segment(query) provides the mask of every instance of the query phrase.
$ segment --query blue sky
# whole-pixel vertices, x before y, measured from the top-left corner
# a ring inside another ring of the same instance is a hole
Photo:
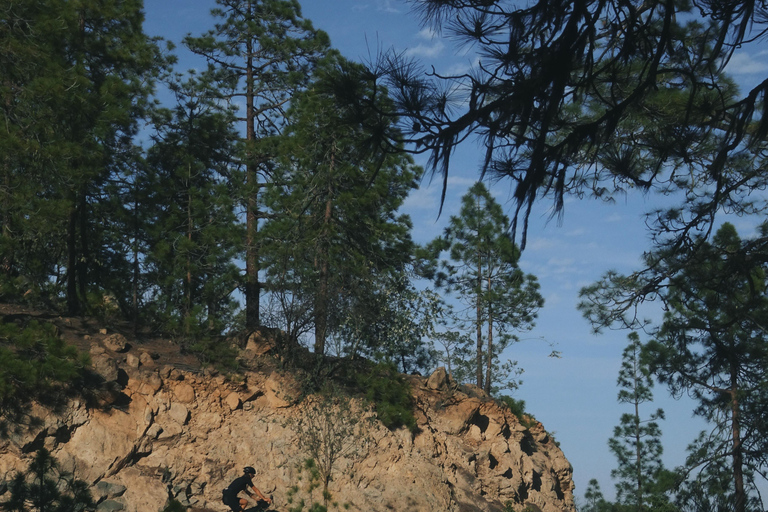
[[[610,205],[591,200],[567,199],[562,223],[549,218],[550,202],[540,202],[532,215],[527,247],[521,259],[521,268],[538,276],[546,303],[533,330],[521,336],[528,339],[512,347],[506,355],[524,368],[523,385],[514,396],[526,401],[526,408],[552,433],[573,466],[577,500],[582,498],[590,478],[597,478],[607,498],[614,495],[610,472],[617,464],[606,443],[623,412],[630,412],[616,403],[616,380],[628,333],[611,331],[597,337],[575,308],[580,288],[595,281],[610,268],[626,273],[639,266],[641,253],[650,248],[642,213],[659,206],[657,197],[634,195]],[[394,49],[416,58],[444,73],[464,69],[472,62],[472,54],[456,54],[451,43],[423,28],[405,0],[301,0],[303,15],[331,36],[332,45],[350,60],[369,60],[381,50]],[[468,142],[457,151],[452,163],[447,202],[439,219],[440,178],[431,184],[428,179],[408,200],[404,209],[415,220],[414,239],[423,243],[440,234],[450,215],[458,211],[460,198],[477,178],[482,151]],[[180,42],[185,33],[198,35],[214,26],[209,13],[215,0],[145,0],[147,34],[162,36],[178,44],[177,53],[182,56],[180,71],[187,65]],[[705,425],[692,416],[692,403],[685,400],[673,401],[664,387],[655,387],[656,402],[645,411],[663,407],[668,418],[660,423],[664,433],[665,463],[671,467],[683,463],[685,447]],[[768,50],[737,53],[727,71],[748,88],[768,76]],[[509,183],[502,182],[492,187],[498,201],[511,207]],[[734,222],[742,237],[753,235],[750,225]],[[547,357],[554,348],[562,353],[559,359]],[[417,158],[418,163],[425,164],[425,158]]]

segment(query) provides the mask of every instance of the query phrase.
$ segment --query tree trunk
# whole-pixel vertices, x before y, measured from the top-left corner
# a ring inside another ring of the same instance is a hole
[[[636,504],[638,512],[642,511],[643,497],[643,490],[642,485],[643,481],[642,468],[641,437],[640,426],[639,403],[636,397],[634,404],[635,412],[635,426],[634,430],[635,434],[636,460]],[[637,384],[637,369],[635,369],[635,387]],[[637,391],[634,395],[637,397]]]
[[[483,374],[483,362],[484,356],[483,351],[482,328],[482,273],[479,267],[478,269],[476,303],[476,379],[478,388],[483,388],[484,383]]]
[[[246,201],[246,264],[245,287],[246,315],[246,330],[251,333],[260,327],[260,297],[261,289],[259,279],[260,268],[259,263],[258,230],[258,172],[254,158],[252,147],[256,139],[255,124],[254,83],[253,44],[249,38],[246,43],[247,54],[246,61],[246,145],[246,190],[247,196]],[[249,1],[248,8],[248,20],[252,15],[251,10],[252,6]]]
[[[3,237],[10,239],[12,234],[11,221],[11,217],[10,213],[11,209],[10,193],[11,189],[10,178],[11,171],[8,157],[4,158],[3,171],[2,209],[1,229]],[[9,248],[2,255],[0,262],[0,272],[7,277],[11,276],[14,269],[14,261],[12,250]],[[13,245],[8,243],[6,247],[11,247]],[[11,103],[9,98],[8,103]]]
[[[489,394],[491,393],[492,374],[493,348],[493,316],[492,303],[489,299],[488,304],[488,316],[487,320],[488,324],[487,336],[488,340],[486,366],[485,384],[484,388],[485,392]],[[487,280],[487,293],[490,298],[491,286],[491,282],[490,271]]]
[[[186,272],[184,286],[184,298],[183,311],[184,325],[183,329],[185,334],[189,334],[189,328],[192,306],[192,281],[191,258],[190,253],[186,252],[185,259]],[[188,164],[188,173],[186,186],[187,188],[187,238],[189,243],[188,247],[192,247],[193,231],[192,205],[191,188],[191,164]]]
[[[90,255],[88,234],[87,195],[86,188],[84,185],[79,194],[79,232],[80,249],[77,262],[78,290],[81,307],[84,303],[87,309],[88,291],[88,284]]]
[[[139,310],[139,291],[140,269],[139,255],[140,245],[139,240],[141,228],[139,214],[138,184],[136,179],[134,179],[133,188],[134,197],[133,202],[133,254],[132,269],[133,273],[132,286],[132,316],[133,332],[135,336],[138,332]]]
[[[734,487],[734,512],[746,512],[746,493],[744,484],[743,463],[743,458],[740,425],[740,403],[738,395],[739,391],[738,372],[739,368],[737,362],[731,362],[731,391],[732,439],[732,456]]]
[[[77,293],[77,227],[78,223],[77,206],[73,200],[70,208],[67,237],[67,278],[66,291],[67,311],[70,316],[74,316],[80,314],[80,304]]]
[[[314,350],[316,354],[324,355],[327,335],[327,325],[329,290],[329,246],[329,232],[332,213],[333,195],[332,177],[335,164],[335,144],[331,150],[330,168],[328,174],[327,195],[323,221],[323,228],[319,243],[315,266],[318,271],[318,288],[314,305],[315,321],[315,345]]]

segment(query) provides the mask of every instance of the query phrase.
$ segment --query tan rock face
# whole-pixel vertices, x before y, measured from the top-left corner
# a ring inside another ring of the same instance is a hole
[[[290,508],[289,497],[321,502],[320,492],[308,496],[301,465],[308,457],[296,432],[304,405],[296,402],[294,381],[277,373],[250,373],[236,385],[218,377],[206,377],[177,370],[125,366],[129,377],[124,392],[131,402],[119,409],[101,410],[89,409],[81,402],[71,402],[69,410],[56,414],[38,410],[45,423],[0,444],[0,482],[26,466],[34,453],[30,446],[44,442],[66,469],[95,486],[94,497],[121,503],[127,512],[161,511],[170,494],[193,510],[225,511],[220,492],[248,465],[257,468],[256,484],[263,492],[273,495],[277,511]],[[575,512],[571,466],[540,424],[528,430],[505,408],[475,391],[464,392],[440,373],[429,379],[411,377],[418,423],[416,434],[404,429],[390,431],[377,422],[363,421],[359,450],[336,461],[329,488],[335,502],[349,511],[504,512],[506,504],[521,512],[529,503],[545,512]],[[364,419],[374,414],[358,408],[356,413]]]

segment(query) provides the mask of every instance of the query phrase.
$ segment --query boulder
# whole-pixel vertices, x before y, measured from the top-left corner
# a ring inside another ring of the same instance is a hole
[[[449,380],[448,373],[444,367],[440,367],[432,373],[428,379],[426,385],[427,389],[438,390],[448,389]]]
[[[105,337],[102,342],[106,348],[112,351],[120,353],[126,351],[128,348],[128,343],[126,338],[122,334],[116,333]]]
[[[190,414],[187,408],[183,405],[179,403],[175,402],[171,405],[169,412],[170,417],[176,422],[180,425],[186,425]]]
[[[241,407],[242,403],[238,393],[233,391],[227,395],[224,401],[227,406],[228,406],[229,410],[233,411]]]
[[[177,400],[180,402],[188,404],[195,401],[195,390],[190,384],[185,382],[182,382],[174,387],[174,394]]]

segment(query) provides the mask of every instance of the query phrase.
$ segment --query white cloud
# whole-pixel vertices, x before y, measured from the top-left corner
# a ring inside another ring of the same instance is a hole
[[[583,237],[588,233],[586,229],[582,227],[578,227],[570,230],[566,233],[566,236],[571,237]]]
[[[466,177],[453,175],[449,175],[448,180],[448,186],[451,188],[467,189],[474,185],[477,181],[477,177]],[[462,196],[466,191],[464,189]]]
[[[439,37],[436,31],[429,27],[425,27],[418,32],[417,37],[426,40],[431,41]]]
[[[559,292],[555,292],[548,295],[545,299],[545,306],[551,308],[563,302],[563,298]]]
[[[399,13],[402,11],[394,6],[392,0],[378,0],[377,5],[377,11],[388,13]]]
[[[404,202],[402,209],[403,211],[410,212],[417,210],[431,210],[436,212],[439,206],[439,193],[437,187],[420,187],[410,193]]]
[[[405,55],[410,57],[431,58],[436,58],[441,54],[445,46],[442,41],[438,40],[430,44],[420,44],[414,47],[409,48],[405,51]]]
[[[524,258],[526,254],[530,254],[537,251],[550,251],[559,247],[560,243],[556,240],[552,238],[548,237],[534,236],[527,241],[526,249],[523,255]]]
[[[739,52],[734,54],[726,67],[726,72],[730,74],[755,74],[768,72],[768,51],[763,51],[754,54],[750,54],[746,52]]]
[[[559,274],[569,273],[573,273],[575,267],[575,263],[574,259],[570,258],[560,257],[553,257],[548,260],[547,265],[550,270],[554,273]]]

